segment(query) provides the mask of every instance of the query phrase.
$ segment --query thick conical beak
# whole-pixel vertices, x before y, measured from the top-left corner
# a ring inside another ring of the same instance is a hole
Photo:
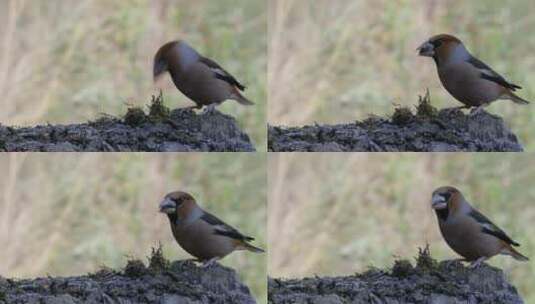
[[[161,202],[159,206],[160,210],[159,211],[163,213],[170,214],[171,214],[176,212],[176,206],[175,202],[168,198],[166,198]]]
[[[434,48],[433,44],[429,43],[430,42],[425,42],[419,47],[417,49],[419,56],[432,57],[435,55]]]
[[[156,82],[159,77],[160,76],[165,72],[166,72],[168,68],[166,62],[162,60],[157,60],[154,62],[153,71],[153,80]]]
[[[439,210],[447,208],[447,202],[443,196],[441,195],[435,194],[437,195],[433,195],[432,200],[432,208],[436,210]]]

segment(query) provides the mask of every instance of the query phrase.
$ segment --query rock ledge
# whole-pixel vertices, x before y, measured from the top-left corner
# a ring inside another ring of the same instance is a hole
[[[503,271],[485,264],[475,269],[470,269],[464,266],[459,262],[447,261],[439,263],[431,259],[427,250],[422,250],[417,260],[416,266],[412,266],[410,262],[405,260],[396,261],[393,267],[390,271],[375,269],[370,270],[362,274],[344,277],[320,277],[288,280],[276,279],[269,279],[268,287],[269,303],[274,304],[306,303],[319,304],[341,304],[345,303],[362,304],[368,303],[381,304],[421,303],[476,304],[508,303],[513,304],[521,304],[523,301],[514,286],[507,282]]]
[[[274,152],[292,152],[296,151],[309,152],[400,152],[404,151],[419,152],[455,152],[462,151],[469,152],[495,151],[522,152],[523,148],[516,136],[509,129],[501,118],[483,111],[472,115],[463,113],[460,109],[444,109],[439,111],[431,106],[428,95],[420,99],[414,114],[410,108],[397,108],[391,118],[372,117],[360,122],[334,125],[319,125],[299,127],[290,127],[268,126],[268,150]]]
[[[103,303],[110,304],[143,303],[219,304],[234,303],[252,304],[256,303],[247,287],[240,282],[235,271],[217,264],[207,268],[200,268],[191,261],[176,261],[171,263],[163,258],[160,249],[154,251],[149,260],[149,264],[147,268],[142,261],[136,260],[129,261],[126,267],[120,271],[108,269],[103,269],[96,273],[77,277],[52,277],[21,280],[15,280],[0,278],[0,304],[68,304],[83,303],[90,304]]]
[[[196,113],[190,109],[176,109],[171,111],[163,105],[163,101],[161,97],[154,97],[149,107],[149,114],[145,114],[144,110],[140,108],[130,108],[123,118],[105,116],[93,122],[65,125],[49,125],[30,127],[12,127],[0,125],[0,151],[5,152],[25,151],[32,152],[96,152],[100,151],[113,152],[187,152],[192,151],[243,152],[256,151],[248,135],[241,131],[237,122],[234,118],[216,111],[209,113]]]

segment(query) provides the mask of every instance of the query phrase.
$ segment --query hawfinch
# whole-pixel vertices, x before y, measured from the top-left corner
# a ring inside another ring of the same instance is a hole
[[[167,214],[169,219],[173,235],[180,246],[186,251],[208,266],[232,252],[236,250],[246,250],[259,253],[265,252],[261,249],[253,246],[247,243],[255,239],[242,234],[213,215],[205,211],[198,206],[194,198],[188,193],[178,191],[167,194],[159,206],[161,212]]]
[[[243,105],[252,105],[253,103],[246,98],[239,92],[246,88],[229,73],[211,59],[204,57],[184,41],[173,41],[167,43],[160,48],[155,55],[153,69],[153,76],[155,81],[165,72],[169,72],[174,83],[177,89],[197,104],[193,108],[199,109],[206,105],[213,110],[215,106],[223,102],[228,99],[232,99]]]
[[[437,216],[441,233],[447,243],[455,252],[464,257],[466,261],[472,261],[471,267],[476,267],[486,260],[498,254],[510,255],[517,260],[522,261],[526,261],[529,259],[516,251],[512,246],[520,246],[514,241],[502,230],[495,225],[486,217],[469,204],[459,190],[453,187],[442,187],[435,190],[432,195],[432,207],[435,211]]]
[[[453,36],[445,34],[441,34],[432,37],[417,49],[420,56],[432,57],[436,64],[440,80],[447,91],[456,99],[465,105],[464,108],[476,107],[480,109],[494,101],[500,99],[508,99],[518,104],[528,104],[529,102],[517,96],[512,92],[522,87],[509,82],[484,63],[471,55],[461,41],[457,38]]]

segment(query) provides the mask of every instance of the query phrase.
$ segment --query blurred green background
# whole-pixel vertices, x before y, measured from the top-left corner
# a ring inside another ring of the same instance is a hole
[[[533,186],[535,159],[532,155],[516,154],[341,154],[316,153],[312,154],[270,154],[268,168],[268,241],[270,252],[268,264],[268,275],[276,277],[298,277],[318,275],[347,275],[367,270],[369,266],[390,268],[396,258],[414,260],[419,247],[424,248],[428,242],[433,257],[439,260],[459,258],[447,245],[441,236],[435,214],[430,205],[432,190],[444,185],[451,185],[459,188],[469,202],[521,244],[518,250],[532,259],[528,263],[519,262],[507,256],[496,256],[487,262],[504,270],[508,278],[518,289],[527,303],[535,303],[535,225],[535,190]]]
[[[167,193],[181,188],[192,194],[204,208],[244,233],[256,238],[253,244],[266,249],[266,225],[258,223],[266,223],[266,158],[265,154],[122,154],[10,154],[0,155],[0,170],[5,173],[0,181],[0,268],[0,276],[15,278],[54,275],[76,275],[97,271],[102,266],[117,268],[124,267],[128,258],[138,258],[146,262],[152,248],[162,243],[165,257],[172,260],[192,258],[180,248],[173,238],[167,217],[158,212],[158,204]],[[267,255],[240,251],[227,256],[219,263],[234,268],[261,303],[266,303],[266,271]]]
[[[205,56],[213,58],[248,87],[244,94],[257,104],[245,108],[230,100],[219,107],[220,111],[236,117],[242,127],[253,139],[258,149],[265,149],[266,100],[267,18],[265,1],[235,0],[127,0],[119,1],[97,0],[52,0],[42,1],[20,0],[0,0],[0,121],[6,125],[28,125],[49,123],[69,123],[95,119],[102,113],[121,115],[125,113],[127,105],[143,106],[149,103],[151,95],[159,93],[152,80],[152,59],[158,48],[165,42],[178,39],[184,39]],[[170,78],[166,76],[164,92],[165,104],[172,108],[183,107],[194,105],[174,87]]]
[[[427,87],[430,91],[432,104],[440,108],[462,106],[442,88],[432,59],[417,56],[416,48],[434,34],[449,33],[458,36],[473,54],[511,81],[523,87],[518,95],[535,103],[535,57],[532,52],[535,47],[535,1],[529,0],[504,1],[500,0],[406,0],[400,1],[382,0],[370,1],[338,0],[334,1],[322,0],[271,0],[269,4],[269,48],[268,71],[269,103],[268,120],[271,124],[294,125],[349,122],[366,118],[369,114],[384,115],[393,113],[393,104],[413,107],[417,103],[418,95],[424,95]],[[520,107],[509,101],[498,101],[486,109],[490,112],[502,116],[524,145],[527,150],[535,150],[535,134],[532,127],[535,119],[535,104]]]

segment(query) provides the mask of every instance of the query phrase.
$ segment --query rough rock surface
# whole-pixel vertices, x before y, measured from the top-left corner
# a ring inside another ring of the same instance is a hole
[[[483,111],[471,115],[463,113],[460,109],[445,109],[438,111],[430,105],[428,96],[421,98],[415,115],[409,108],[398,108],[390,119],[377,117],[373,117],[361,122],[335,125],[319,125],[299,127],[286,127],[268,126],[268,150],[274,152],[294,151],[323,152],[396,152],[401,151],[424,152],[491,151],[523,151],[523,147],[501,118]]]
[[[94,304],[98,303],[115,304],[146,303],[179,304],[199,304],[208,303],[215,304],[238,303],[251,304],[256,303],[247,287],[240,282],[235,271],[217,264],[207,268],[200,268],[190,261],[177,261],[170,263],[153,257],[148,268],[139,260],[130,261],[124,270],[119,272],[107,269],[102,270],[94,274],[76,277],[50,277],[27,280],[13,280],[0,278],[0,304],[70,304],[79,303]]]
[[[196,114],[192,109],[176,109],[171,111],[159,104],[160,100],[154,100],[150,108],[151,113],[147,115],[139,108],[130,109],[123,119],[104,117],[94,122],[66,125],[50,125],[30,127],[11,127],[0,125],[0,151],[6,152],[17,151],[67,152],[90,151],[128,152],[133,151],[176,152],[199,151],[226,151],[230,152],[241,151],[246,152],[255,150],[247,134],[241,131],[235,119],[218,111]]]
[[[367,303],[382,304],[420,303],[441,304],[492,304],[500,303],[521,304],[523,301],[514,287],[506,281],[504,274],[501,270],[484,264],[474,270],[464,266],[459,261],[446,261],[438,264],[424,252],[417,260],[417,264],[414,268],[409,261],[397,261],[391,271],[386,271],[374,269],[361,274],[344,277],[320,277],[288,280],[270,279],[268,283],[269,303],[274,304],[341,304],[346,303],[363,304]]]

